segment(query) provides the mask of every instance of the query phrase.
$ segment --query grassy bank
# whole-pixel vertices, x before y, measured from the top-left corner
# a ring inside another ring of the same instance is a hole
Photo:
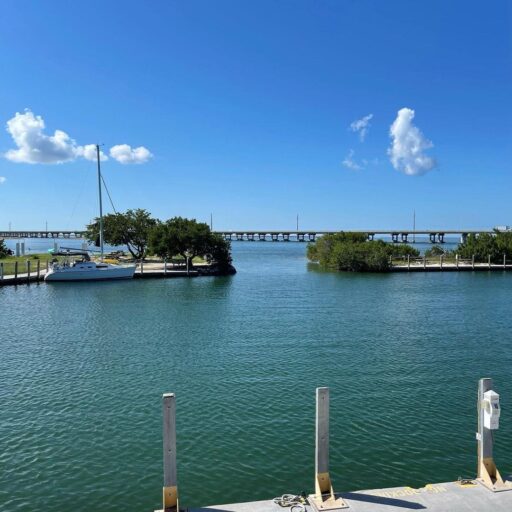
[[[18,262],[18,274],[25,273],[27,270],[27,261],[30,261],[31,273],[37,270],[37,261],[40,260],[40,267],[41,271],[45,271],[47,261],[49,261],[54,257],[48,253],[38,253],[18,257],[14,256],[8,256],[4,258],[0,258],[0,264],[3,264],[3,269],[4,275],[14,275],[15,271],[15,263]]]

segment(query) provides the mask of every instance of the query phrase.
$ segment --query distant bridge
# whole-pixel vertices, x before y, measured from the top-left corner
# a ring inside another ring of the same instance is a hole
[[[252,231],[244,230],[234,230],[232,231],[213,231],[222,236],[227,240],[246,241],[289,241],[294,239],[300,242],[311,242],[315,241],[317,236],[339,233],[341,230],[308,230],[300,231],[276,230],[272,231],[266,230],[256,230]],[[399,242],[406,243],[410,242],[409,237],[422,236],[428,236],[431,243],[445,243],[445,235],[458,235],[461,241],[465,241],[469,234],[489,233],[493,233],[493,230],[342,230],[345,232],[362,233],[367,235],[368,240],[374,240],[375,236],[389,236],[394,244]]]
[[[341,230],[303,230],[299,231],[281,230],[218,230],[213,232],[219,234],[227,240],[244,241],[286,241],[295,240],[299,242],[313,242],[320,235],[339,233]],[[377,236],[389,236],[394,243],[407,243],[412,241],[408,237],[427,236],[432,243],[444,243],[447,235],[458,235],[461,241],[466,240],[468,234],[493,233],[493,230],[343,230],[346,232],[365,233],[370,241]],[[48,238],[83,239],[87,231],[83,230],[60,230],[38,231],[33,230],[19,231],[0,231],[0,239]]]
[[[0,231],[0,239],[41,238],[53,238],[76,239],[84,239],[86,232],[85,228],[81,230],[57,230],[39,231],[35,230],[15,231]]]

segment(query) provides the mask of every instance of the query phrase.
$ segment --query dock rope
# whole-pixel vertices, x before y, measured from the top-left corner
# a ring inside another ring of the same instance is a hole
[[[283,494],[282,496],[274,498],[272,501],[282,507],[290,507],[290,512],[305,512],[306,510],[305,505],[306,501],[304,497],[300,495],[287,494]]]

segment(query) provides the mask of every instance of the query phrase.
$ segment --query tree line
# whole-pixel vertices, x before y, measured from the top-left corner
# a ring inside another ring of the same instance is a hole
[[[384,272],[390,269],[392,259],[400,258],[409,256],[413,258],[421,255],[417,249],[407,244],[392,244],[379,240],[369,241],[366,234],[362,233],[341,232],[323,236],[314,243],[308,246],[307,255],[310,260],[319,263],[323,268],[340,271],[373,272]],[[491,233],[470,234],[454,251],[445,251],[440,246],[435,246],[425,252],[425,256],[429,257],[442,255],[455,258],[455,254],[464,259],[470,259],[474,257],[476,261],[487,262],[489,257],[492,263],[502,263],[503,257],[512,261],[512,232],[497,232]]]
[[[106,214],[103,219],[104,242],[109,245],[126,247],[134,259],[142,260],[149,254],[169,259],[179,255],[191,267],[195,257],[202,256],[210,263],[214,264],[221,268],[228,268],[232,263],[230,243],[220,235],[212,233],[208,225],[193,219],[174,217],[165,221],[153,218],[147,210],[141,209],[130,210],[123,213]],[[86,238],[92,243],[99,247],[100,218],[96,218],[86,227]]]
[[[476,262],[487,262],[490,256],[491,263],[502,263],[504,255],[507,260],[512,260],[512,232],[504,232],[496,231],[492,233],[469,234],[464,241],[455,250],[445,250],[441,247],[436,245],[425,252],[425,256],[443,256],[447,258],[454,258],[457,254],[460,258],[467,259],[471,259],[474,257]]]
[[[308,245],[307,255],[310,260],[319,263],[323,268],[340,271],[369,272],[381,272],[388,271],[391,265],[390,259],[406,256],[419,257],[419,251],[408,244],[390,244],[380,240],[368,240],[366,233],[341,232],[333,234],[328,234],[318,238],[316,242]]]

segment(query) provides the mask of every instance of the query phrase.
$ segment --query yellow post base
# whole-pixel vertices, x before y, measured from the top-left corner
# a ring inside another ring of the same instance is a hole
[[[179,507],[177,491],[177,486],[172,486],[170,487],[163,487],[162,495],[163,497],[163,509],[154,512],[179,512]]]
[[[493,492],[512,490],[512,482],[506,481],[503,480],[492,458],[487,458],[480,461],[477,481]]]
[[[318,473],[316,477],[315,488],[316,493],[308,497],[309,502],[317,512],[324,511],[332,511],[332,510],[348,508],[348,506],[341,497],[336,497],[333,490],[329,473]]]

